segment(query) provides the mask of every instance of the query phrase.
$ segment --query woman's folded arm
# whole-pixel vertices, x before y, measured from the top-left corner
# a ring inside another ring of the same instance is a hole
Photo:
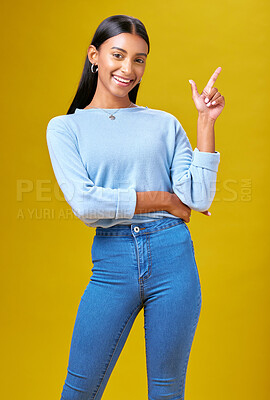
[[[95,222],[101,219],[117,219],[126,218],[131,219],[134,215],[136,204],[136,192],[134,188],[120,189],[107,188],[96,186],[89,176],[87,171],[84,166],[79,152],[75,135],[63,123],[59,115],[49,121],[46,132],[46,139],[53,170],[57,181],[63,193],[66,200],[71,207],[74,214],[86,224]]]

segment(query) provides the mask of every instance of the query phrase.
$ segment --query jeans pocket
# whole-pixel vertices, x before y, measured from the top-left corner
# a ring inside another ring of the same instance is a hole
[[[190,231],[189,230],[185,222],[184,224],[185,228],[188,234],[189,240],[190,245],[192,253],[193,262],[196,272],[199,283],[200,283],[200,281],[198,269],[196,261],[195,254],[194,243],[191,237]]]
[[[98,261],[100,257],[99,251],[100,253],[101,246],[100,237],[97,237],[95,234],[93,241],[91,249],[91,257],[93,265],[96,261]]]
[[[194,258],[195,258],[195,256],[194,243],[192,239],[191,240],[192,250]]]

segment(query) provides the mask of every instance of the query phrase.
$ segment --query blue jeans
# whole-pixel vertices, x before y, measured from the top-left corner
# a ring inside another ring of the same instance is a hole
[[[144,307],[144,320],[148,387],[148,400],[183,400],[187,367],[190,352],[201,309],[201,286],[194,254],[193,242],[187,225],[182,219],[166,217],[157,221],[128,225],[118,225],[107,228],[97,227],[91,251],[93,265],[91,278],[82,296],[78,309],[72,337],[66,378],[63,388],[61,400],[100,400],[138,312]]]

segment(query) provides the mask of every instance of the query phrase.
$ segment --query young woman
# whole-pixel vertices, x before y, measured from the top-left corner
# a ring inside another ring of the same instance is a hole
[[[184,399],[185,382],[188,360],[201,308],[201,289],[191,236],[186,224],[190,219],[191,209],[210,215],[207,210],[213,201],[220,154],[214,148],[214,123],[224,106],[224,98],[213,85],[221,69],[217,69],[200,96],[194,82],[190,81],[195,105],[199,113],[197,145],[194,151],[182,126],[175,116],[167,112],[137,105],[136,100],[138,89],[143,77],[149,52],[149,39],[144,25],[139,19],[124,15],[113,15],[100,23],[89,46],[82,75],[77,92],[67,114],[54,117],[48,123],[46,137],[54,173],[62,191],[74,214],[88,226],[96,228],[91,252],[93,265],[91,278],[81,298],[73,332],[66,378],[61,396],[62,400],[100,400],[138,312],[144,308],[146,354],[148,385],[148,398],[152,400],[165,399],[169,400]],[[166,70],[166,61],[161,59],[161,76]]]

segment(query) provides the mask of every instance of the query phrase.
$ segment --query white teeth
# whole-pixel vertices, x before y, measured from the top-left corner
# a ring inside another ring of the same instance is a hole
[[[115,79],[121,81],[119,82],[128,83],[131,81],[129,80],[125,80],[121,78],[114,76]]]

